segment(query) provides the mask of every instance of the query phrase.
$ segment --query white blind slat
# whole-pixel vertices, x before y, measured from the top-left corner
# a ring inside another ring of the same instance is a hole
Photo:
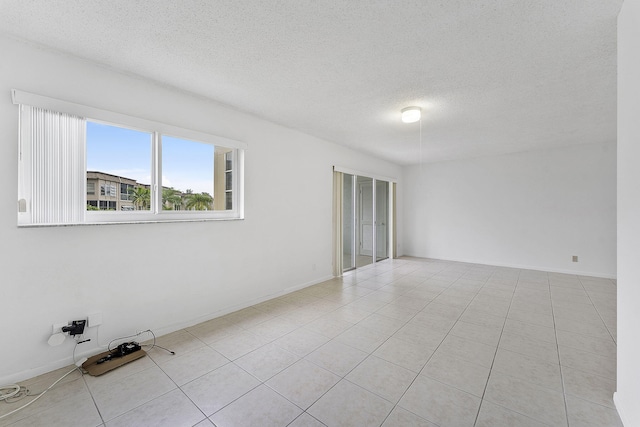
[[[30,150],[31,156],[30,171],[24,171],[31,176],[31,224],[76,224],[82,222],[84,211],[84,162],[86,123],[84,118],[34,107],[26,107],[29,111],[31,133]]]

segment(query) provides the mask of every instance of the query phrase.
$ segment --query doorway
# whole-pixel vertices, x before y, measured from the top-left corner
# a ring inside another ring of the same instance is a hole
[[[366,266],[389,258],[390,228],[390,182],[369,177],[344,173],[342,177],[342,216],[342,272]]]

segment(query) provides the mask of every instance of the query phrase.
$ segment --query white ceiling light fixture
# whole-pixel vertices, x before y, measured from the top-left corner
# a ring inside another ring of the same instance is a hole
[[[413,123],[419,121],[421,118],[421,107],[411,106],[405,108],[401,110],[402,120],[405,123]]]

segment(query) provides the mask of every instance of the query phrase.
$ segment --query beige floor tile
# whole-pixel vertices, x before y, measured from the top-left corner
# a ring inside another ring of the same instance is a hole
[[[326,314],[325,312],[317,310],[311,310],[307,307],[298,307],[295,309],[287,312],[278,317],[285,320],[286,320],[300,327],[318,319]]]
[[[457,358],[477,364],[487,368],[491,368],[497,348],[483,343],[462,338],[452,335],[448,335],[438,348],[438,352],[445,356]]]
[[[521,380],[496,371],[492,370],[484,397],[488,401],[542,422],[558,427],[567,425],[564,398],[562,393]]]
[[[467,309],[460,318],[460,320],[466,322],[487,327],[497,327],[501,329],[504,325],[505,321],[505,317],[497,316],[479,311],[472,309]]]
[[[283,370],[297,361],[300,357],[279,347],[272,342],[251,352],[237,359],[235,363],[246,371],[262,381],[265,381]]]
[[[556,343],[552,343],[531,338],[527,336],[503,332],[498,347],[504,349],[531,357],[540,359],[550,363],[559,364],[559,357]]]
[[[334,319],[329,315],[325,315],[309,323],[303,327],[303,329],[323,335],[329,338],[333,338],[345,331],[354,325],[352,323],[342,320]]]
[[[325,424],[322,423],[308,414],[307,413],[303,413],[290,424],[286,427],[325,427]]]
[[[340,377],[308,361],[302,359],[273,377],[265,383],[280,394],[303,409],[307,408],[311,405],[339,381]]]
[[[476,423],[474,427],[530,427],[544,427],[548,425],[508,409],[492,403],[483,399]]]
[[[426,313],[437,313],[450,320],[458,320],[461,314],[465,311],[465,307],[461,307],[458,305],[454,305],[433,301],[425,307],[422,311]]]
[[[463,338],[483,343],[492,346],[497,346],[503,328],[495,326],[488,326],[478,325],[474,323],[465,322],[459,320],[450,331],[449,334]]]
[[[524,336],[524,337],[555,344],[556,340],[554,328],[530,324],[508,318],[505,323],[503,332],[515,334]]]
[[[615,380],[616,378],[616,359],[611,357],[603,356],[570,347],[559,345],[560,361],[563,366],[566,366],[587,372],[593,374],[603,376]]]
[[[242,328],[225,320],[219,318],[212,321],[202,323],[187,329],[189,333],[190,333],[205,343],[210,344],[221,339],[225,338],[242,331]]]
[[[393,337],[391,337],[373,353],[376,356],[393,363],[415,372],[419,372],[424,366],[435,350],[438,345],[428,346],[413,343]]]
[[[383,287],[387,283],[382,283],[375,280],[372,276],[369,280],[365,280],[357,282],[357,286],[362,287],[364,287],[375,291]]]
[[[352,370],[345,378],[359,386],[393,403],[397,403],[416,376],[416,373],[375,356],[370,356]]]
[[[406,322],[413,318],[417,314],[419,310],[412,309],[396,303],[397,302],[393,302],[379,309],[376,313],[384,316],[399,320]]]
[[[307,308],[311,310],[316,310],[321,311],[325,313],[333,312],[335,310],[345,305],[343,303],[336,301],[329,300],[325,298],[321,298],[321,299],[305,306]]]
[[[611,358],[616,358],[616,346],[614,341],[610,338],[603,339],[565,331],[557,331],[557,335],[558,345],[575,348],[581,350],[598,354],[599,355]]]
[[[259,324],[248,329],[251,332],[269,341],[272,341],[281,337],[293,331],[299,327],[295,322],[282,318],[273,318]]]
[[[17,410],[18,411],[6,417],[1,419],[1,423],[9,424],[18,420],[29,417],[49,409],[60,405],[66,401],[69,396],[77,396],[78,399],[83,399],[90,396],[89,390],[83,379],[82,374],[74,367],[65,367],[20,383],[20,385],[25,386],[33,396],[26,397],[15,402],[9,403],[5,401],[0,402],[0,415],[4,415]],[[46,390],[54,383],[66,375],[57,385],[42,396],[38,398],[37,394]],[[32,401],[37,398],[38,399],[36,403],[31,404],[22,410],[17,409]]]
[[[540,386],[555,390],[559,392],[563,392],[563,388],[560,367],[559,363],[550,363],[540,359],[526,356],[522,354],[499,348],[493,364],[492,371],[501,372],[510,376],[524,380]]]
[[[45,409],[36,410],[36,413],[11,424],[11,426],[20,427],[36,427],[69,426],[80,425],[89,427],[93,427],[102,425],[102,420],[91,396],[88,394],[75,395]],[[3,422],[11,422],[9,418],[0,420],[0,425],[8,425]],[[31,406],[38,405],[42,399],[40,399]]]
[[[210,418],[217,427],[246,426],[254,426],[275,427],[286,426],[301,414],[302,410],[266,386],[262,385],[249,392],[214,414]]]
[[[234,360],[266,344],[268,341],[265,339],[248,331],[243,331],[209,345],[214,349],[230,360]]]
[[[282,348],[301,357],[305,356],[318,348],[330,340],[328,337],[314,332],[302,329],[298,329],[274,341],[273,343]]]
[[[370,426],[381,425],[393,408],[393,404],[370,392],[346,380],[342,380],[337,384],[308,409],[308,413],[328,426]]]
[[[452,327],[456,324],[456,320],[447,317],[447,316],[434,312],[429,312],[424,310],[416,314],[406,325],[408,327],[418,327],[422,330],[427,330],[433,333],[440,333],[444,334],[449,333]]]
[[[265,321],[274,318],[271,314],[263,312],[253,307],[249,307],[226,315],[222,318],[242,328],[247,329]]]
[[[152,426],[157,427],[189,427],[194,425],[206,418],[203,414],[184,394],[181,390],[176,389],[128,412],[116,418],[111,421],[107,422],[106,427],[129,427],[135,424]]]
[[[108,421],[126,412],[150,401],[176,388],[176,385],[159,367],[155,366],[134,374],[117,381],[108,383],[97,383],[91,387],[91,393],[97,405],[104,420]]]
[[[371,313],[375,312],[386,305],[387,303],[372,298],[368,298],[368,295],[366,295],[361,298],[345,306],[345,307],[358,309],[359,310],[367,311]]]
[[[460,427],[473,426],[480,404],[480,398],[422,375],[417,377],[409,389],[399,402],[398,406],[442,427]]]
[[[595,307],[592,303],[573,303],[570,301],[564,300],[553,304],[554,311],[553,315],[569,319],[570,319],[584,315],[586,320],[591,316],[598,316],[598,312]]]
[[[181,355],[176,355],[171,359],[158,365],[179,387],[207,373],[212,371],[229,362],[229,360],[216,351],[206,346]]]
[[[393,335],[393,337],[422,346],[426,348],[437,347],[446,336],[446,332],[438,330],[435,328],[430,328],[428,324],[411,321],[405,325]]]
[[[181,330],[156,338],[156,344],[174,352],[178,355],[189,352],[206,345],[205,343],[190,333],[186,330]],[[164,349],[157,347],[150,349],[145,347],[144,349],[151,358],[157,363],[162,363],[163,361],[170,360],[174,355]],[[148,340],[146,344],[152,344],[152,340]]]
[[[181,387],[184,392],[198,407],[205,415],[209,416],[241,396],[258,386],[260,383],[257,379],[249,374],[233,363],[229,363]]]
[[[467,310],[471,310],[497,316],[506,317],[509,310],[509,301],[501,299],[496,299],[495,297],[487,295],[479,295],[474,298],[468,305]]]
[[[578,320],[556,317],[556,329],[571,332],[582,334],[602,339],[606,339],[612,336],[602,320],[600,320],[595,324],[591,322],[586,322],[583,320]]]
[[[447,295],[442,293],[434,299],[433,302],[428,305],[430,305],[434,303],[438,304],[447,305],[457,308],[461,314],[466,308],[473,298],[472,297],[464,298],[459,297],[461,296],[457,296]]]
[[[538,302],[534,301],[530,301],[525,298],[519,298],[511,301],[510,307],[510,311],[528,311],[535,314],[553,316],[553,306],[549,303],[542,304]]]
[[[289,302],[276,298],[274,299],[268,300],[252,306],[254,308],[260,311],[264,312],[273,316],[281,316],[297,308],[298,306]]]
[[[437,350],[435,353],[419,374],[424,375],[479,397],[482,397],[489,375],[490,369],[477,364],[453,357]]]
[[[424,292],[420,292],[419,290],[415,290],[412,292],[410,292],[391,301],[391,303],[406,310],[411,311],[417,311],[421,310],[427,306],[435,296],[434,294],[428,291]]]
[[[567,410],[568,410],[570,426],[587,427],[624,427],[616,410],[609,407],[602,406],[571,396],[567,396]]]
[[[395,294],[393,292],[389,292],[384,290],[385,286],[384,286],[379,289],[369,294],[368,297],[369,298],[384,302],[388,304],[389,303],[399,297]]]
[[[544,327],[554,328],[554,319],[552,314],[536,312],[530,310],[524,309],[511,309],[508,314],[509,319],[517,320],[525,323],[529,323],[535,325],[546,326]]]
[[[331,313],[331,315],[334,319],[339,320],[345,321],[350,323],[355,324],[367,317],[371,314],[371,312],[352,307],[346,306],[338,309]]]
[[[374,313],[357,323],[358,326],[369,329],[375,331],[387,334],[387,336],[390,336],[401,328],[406,322],[396,319],[385,316],[375,313]]]
[[[341,377],[344,376],[363,360],[367,357],[367,353],[347,345],[332,340],[319,348],[305,357],[305,359],[314,363],[323,368],[328,370]]]
[[[396,406],[389,415],[381,427],[437,427],[436,425],[404,409],[400,407]]]
[[[335,341],[348,345],[365,352],[370,353],[372,352],[382,344],[389,338],[388,334],[372,329],[363,327],[357,324],[336,337]]]
[[[613,394],[616,390],[616,380],[609,378],[596,375],[568,367],[563,367],[562,370],[566,394],[601,405],[616,408],[613,399]]]

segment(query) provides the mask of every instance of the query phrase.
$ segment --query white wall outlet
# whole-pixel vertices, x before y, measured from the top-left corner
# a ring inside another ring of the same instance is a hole
[[[92,327],[96,327],[102,324],[102,313],[100,312],[96,312],[89,314],[87,317],[87,326],[91,328]]]
[[[69,324],[66,322],[62,322],[58,323],[54,323],[52,327],[52,334],[54,334],[62,332],[62,327],[66,326]]]

